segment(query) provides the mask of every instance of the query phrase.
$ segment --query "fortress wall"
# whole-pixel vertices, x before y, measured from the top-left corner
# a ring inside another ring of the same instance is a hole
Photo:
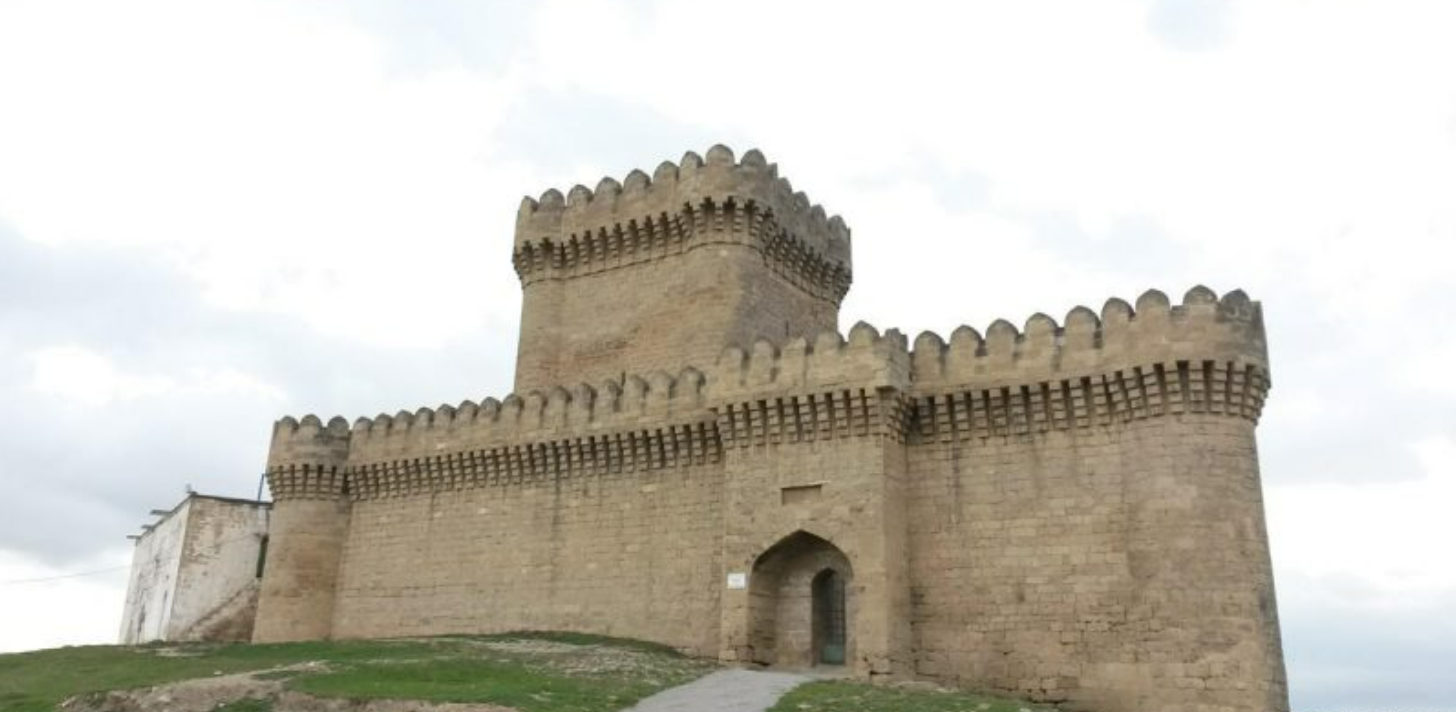
[[[846,582],[847,660],[860,677],[923,677],[1110,712],[1288,710],[1253,433],[1270,383],[1261,307],[1238,290],[1222,297],[1196,286],[1176,306],[1161,291],[1069,312],[1062,323],[1038,313],[1020,329],[1007,322],[914,339],[859,323],[841,338],[837,310],[852,281],[850,231],[782,178],[761,153],[716,147],[655,169],[522,200],[511,257],[524,292],[515,395],[348,421],[283,418],[275,426],[267,477],[275,499],[270,556],[259,594],[256,641],[562,628],[644,638],[727,660],[794,664],[838,656],[837,644],[816,652],[810,581],[829,567]]]
[[[326,639],[331,637],[330,621],[335,603],[338,566],[349,519],[349,503],[341,499],[305,499],[276,503],[270,526],[270,548],[259,598],[258,611],[253,632],[253,642],[276,642]]]
[[[801,531],[824,540],[844,554],[850,568],[848,665],[858,676],[897,676],[904,680],[911,672],[908,641],[897,636],[907,632],[908,588],[904,568],[904,510],[885,493],[900,486],[901,472],[887,481],[886,469],[903,469],[903,446],[885,438],[852,436],[842,439],[734,447],[726,451],[724,527],[720,542],[727,570],[745,572],[755,578],[754,562],[776,544]],[[775,627],[750,616],[752,590],[724,592],[723,659],[800,667],[809,664],[807,640],[796,646],[772,638]]]
[[[269,453],[267,481],[275,502],[269,526],[270,547],[259,594],[258,607],[253,633],[253,642],[272,642],[329,638],[339,560],[349,518],[344,467],[349,452],[350,432],[346,421],[336,417],[326,425],[310,414],[299,422],[287,417],[275,424]]]
[[[919,337],[911,362],[916,386],[908,487],[915,654],[918,674],[948,683],[996,689],[1084,709],[1145,710],[1288,709],[1253,433],[1268,383],[1260,309],[1237,291],[1220,299],[1197,287],[1175,308],[1157,291],[1142,296],[1136,312],[1118,299],[1108,303],[1101,320],[1084,308],[1073,310],[1064,329],[1043,316],[1034,317],[1023,334],[1001,321],[983,339],[963,329],[946,345],[932,334]]]
[[[517,396],[359,419],[350,430],[338,417],[324,428],[314,416],[277,423],[269,480],[278,502],[276,524],[296,543],[301,535],[314,537],[285,551],[332,552],[333,563],[286,558],[271,579],[313,591],[321,588],[302,578],[327,570],[338,572],[328,591],[332,607],[311,623],[312,636],[354,637],[534,629],[580,630],[656,640],[706,655],[716,654],[721,451],[703,400],[703,375],[689,368],[675,377],[659,372],[593,387],[559,388]],[[277,627],[297,626],[288,607],[276,605],[265,614]],[[309,466],[308,461],[341,454],[326,444],[347,443],[341,467]],[[344,528],[328,541],[305,527],[342,523]],[[324,504],[345,508],[346,517],[317,517]],[[282,519],[288,511],[315,517],[303,523]]]
[[[1283,710],[1284,684],[1251,423],[1242,419],[1202,414],[1139,421],[1120,426],[967,442],[935,443],[910,449],[910,543],[917,673],[937,681],[1075,703],[1074,708],[1161,711],[1232,709]]]
[[[723,659],[803,667],[812,661],[808,628],[781,618],[787,611],[779,597],[792,595],[774,587],[781,579],[799,577],[800,595],[808,596],[807,582],[817,570],[759,570],[757,562],[792,565],[767,553],[810,537],[841,553],[847,566],[849,629],[846,663],[860,676],[907,678],[912,673],[909,652],[909,600],[903,496],[906,404],[901,394],[910,373],[905,338],[893,329],[882,335],[867,324],[858,324],[845,339],[833,332],[789,340],[781,349],[761,339],[748,350],[727,348],[715,363],[708,386],[724,448],[726,497],[723,545],[727,569],[750,573],[749,589],[724,592]]]
[[[344,555],[333,627],[337,638],[524,630],[576,630],[658,641],[701,655],[716,655],[720,568],[717,561],[721,532],[721,467],[713,464],[595,476],[575,476],[356,502]]]

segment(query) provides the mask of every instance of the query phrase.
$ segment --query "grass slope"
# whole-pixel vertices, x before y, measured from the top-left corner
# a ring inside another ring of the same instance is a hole
[[[780,699],[770,712],[1053,712],[1056,708],[1014,700],[963,693],[889,687],[849,681],[816,681],[799,686]]]
[[[108,691],[149,687],[185,680],[256,671],[253,678],[279,680],[290,690],[322,697],[407,699],[435,702],[484,702],[528,712],[614,712],[662,689],[687,682],[717,667],[711,662],[686,658],[667,648],[649,643],[570,633],[523,633],[488,636],[450,636],[424,639],[314,642],[262,645],[209,645],[205,644],[75,647],[0,656],[0,712],[47,712],[68,698]],[[971,694],[878,686],[846,681],[822,681],[805,684],[784,696],[771,712],[1015,712],[1055,708]],[[214,712],[273,712],[271,699],[233,699]],[[317,662],[305,669],[277,669]]]
[[[7,712],[45,712],[69,697],[106,691],[144,687],[214,675],[258,671],[315,661],[326,663],[322,671],[278,674],[290,689],[321,696],[372,697],[500,704],[528,712],[605,712],[617,710],[659,690],[691,680],[713,668],[711,663],[685,658],[666,648],[644,643],[576,634],[530,633],[489,636],[459,636],[406,640],[313,642],[263,645],[155,645],[135,647],[90,646],[0,655],[0,710]],[[238,712],[260,712],[269,706],[257,701],[240,701],[227,707]]]

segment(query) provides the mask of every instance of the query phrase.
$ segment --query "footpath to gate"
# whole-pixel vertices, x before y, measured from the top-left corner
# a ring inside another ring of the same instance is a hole
[[[793,688],[814,678],[799,674],[732,669],[715,672],[687,684],[666,690],[644,699],[624,712],[763,712],[773,706],[778,699]]]

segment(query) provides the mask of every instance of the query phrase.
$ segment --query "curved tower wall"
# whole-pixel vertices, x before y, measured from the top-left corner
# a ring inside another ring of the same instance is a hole
[[[340,561],[348,529],[351,510],[344,469],[349,456],[350,432],[347,422],[335,417],[326,427],[316,417],[308,416],[301,423],[287,417],[275,425],[266,478],[274,500],[269,541],[253,636],[255,642],[325,639],[332,636],[332,623]]]
[[[1269,384],[1261,308],[1238,291],[1220,298],[1196,287],[1175,307],[1158,291],[1144,294],[1136,308],[1114,299],[1098,315],[1079,307],[1060,325],[1038,314],[1020,331],[1000,321],[983,337],[969,328],[955,332],[949,344],[930,334],[917,338],[914,357],[916,432],[911,451],[909,510],[917,676],[1067,704],[1072,709],[1132,711],[1286,710],[1287,696],[1253,431]]]

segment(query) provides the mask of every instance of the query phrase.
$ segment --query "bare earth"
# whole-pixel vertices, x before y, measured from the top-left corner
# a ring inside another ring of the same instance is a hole
[[[432,703],[402,700],[356,700],[336,698],[320,698],[285,690],[283,679],[259,679],[260,671],[191,680],[150,688],[110,692],[97,698],[75,698],[61,705],[62,712],[211,712],[224,704],[246,699],[271,699],[274,712],[514,712],[513,708],[487,704]],[[276,672],[284,670],[317,670],[317,664],[311,663],[265,672]]]

